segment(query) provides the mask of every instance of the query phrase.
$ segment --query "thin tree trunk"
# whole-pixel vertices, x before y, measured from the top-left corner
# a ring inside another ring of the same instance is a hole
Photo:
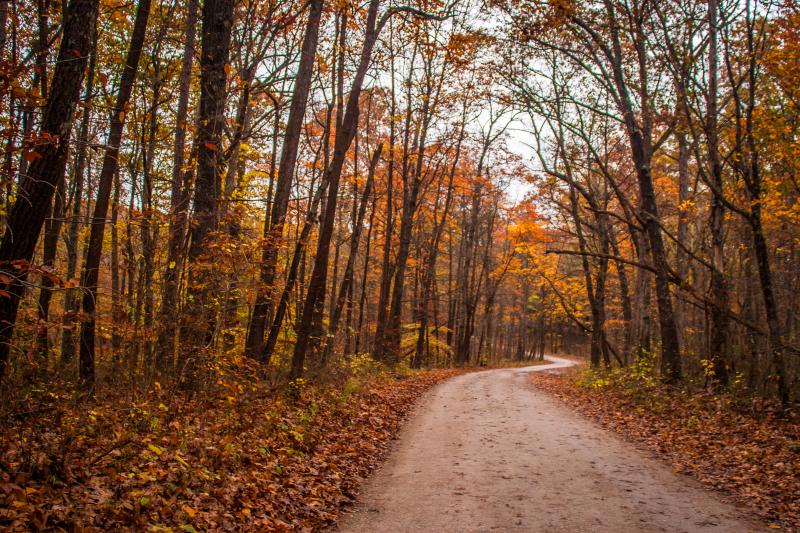
[[[111,218],[110,222],[111,232],[111,290],[112,322],[113,322],[111,343],[114,362],[119,363],[122,346],[122,337],[120,333],[120,327],[126,320],[123,304],[121,300],[121,295],[122,288],[119,271],[119,232],[118,228],[119,208],[121,189],[121,183],[119,172],[115,172],[114,190],[111,208]],[[132,378],[134,368],[129,368]]]
[[[450,210],[454,191],[454,180],[460,157],[462,144],[465,134],[465,119],[466,105],[465,111],[462,115],[462,121],[460,133],[456,146],[453,160],[448,177],[447,190],[441,218],[434,228],[430,247],[428,251],[427,262],[424,268],[425,272],[422,287],[422,292],[417,311],[419,322],[417,342],[415,352],[411,366],[415,368],[421,367],[425,348],[425,339],[428,334],[428,307],[436,275],[436,265],[438,257],[439,246]]]
[[[379,31],[376,23],[379,0],[371,0],[368,10],[365,38],[357,70],[348,96],[346,109],[342,120],[341,127],[336,130],[333,157],[325,172],[328,182],[328,194],[324,217],[321,225],[316,255],[297,334],[290,375],[291,379],[295,379],[303,375],[306,353],[310,345],[314,352],[319,345],[320,339],[310,338],[314,328],[315,317],[319,317],[324,307],[325,284],[331,240],[336,213],[339,186],[344,160],[355,135],[359,117],[359,100],[364,79],[371,61],[372,53]]]
[[[79,232],[84,186],[84,175],[87,166],[91,107],[87,104],[83,108],[72,182],[73,186],[71,197],[71,213],[69,225],[65,237],[65,241],[67,256],[67,267],[65,278],[70,282],[74,279],[77,272],[79,252],[78,248]],[[75,360],[76,349],[75,328],[77,323],[75,318],[80,306],[77,288],[68,288],[65,294],[64,305],[63,327],[60,362],[65,367]],[[97,54],[93,51],[91,57],[83,101],[88,104],[93,97],[94,78]],[[92,49],[96,51],[96,34]]]
[[[355,332],[355,344],[353,352],[357,355],[361,352],[362,338],[366,337],[366,333],[364,329],[365,310],[368,287],[368,275],[370,263],[370,256],[372,237],[372,233],[376,211],[376,205],[377,195],[373,190],[373,196],[367,235],[366,238],[363,269],[361,274],[360,293],[358,312],[357,326]]]
[[[299,145],[300,137],[308,100],[316,54],[319,30],[324,0],[312,0],[302,46],[301,56],[292,96],[278,171],[271,213],[265,216],[264,235],[265,243],[262,250],[260,274],[260,283],[249,325],[244,349],[246,356],[258,358],[264,353],[264,336],[275,283],[278,253],[281,245]]]
[[[142,329],[144,336],[142,344],[144,357],[148,365],[146,371],[151,373],[154,369],[153,315],[154,305],[154,289],[153,285],[154,267],[158,229],[158,224],[153,224],[153,170],[157,137],[157,127],[159,100],[161,91],[161,68],[154,68],[153,79],[154,78],[152,100],[149,112],[149,124],[147,146],[143,151],[143,175],[141,196],[142,206],[142,212],[140,234],[142,245],[142,269],[141,276],[143,312]]]
[[[710,225],[712,248],[711,293],[712,304],[711,309],[710,351],[709,356],[712,366],[713,377],[723,386],[727,385],[729,378],[729,311],[727,282],[725,278],[724,231],[725,208],[722,201],[723,189],[722,165],[719,151],[718,132],[717,59],[718,9],[717,0],[708,0],[709,47],[708,52],[708,89],[706,107],[706,133],[708,145],[708,161],[710,178],[716,190],[711,199],[711,214]]]
[[[43,246],[42,266],[54,273],[58,241],[65,211],[65,176],[61,176],[57,186],[51,217],[46,221]],[[50,352],[49,339],[49,310],[53,292],[54,281],[50,276],[42,275],[38,306],[39,330],[37,336],[37,350],[43,363],[46,364]]]
[[[391,248],[394,229],[394,210],[393,206],[394,184],[395,154],[396,130],[395,120],[391,120],[389,126],[389,135],[386,204],[386,220],[384,230],[384,238],[379,297],[376,320],[376,329],[372,349],[372,357],[376,360],[383,360],[385,356],[385,331],[393,270],[391,259]],[[395,80],[395,60],[394,49],[390,47],[390,90],[391,94],[390,109],[390,116],[395,117],[397,110]],[[393,25],[390,25],[390,44],[393,37]]]
[[[82,276],[82,286],[84,290],[82,301],[82,309],[84,316],[81,324],[80,343],[79,377],[83,387],[89,390],[93,389],[95,378],[95,331],[96,319],[95,315],[100,262],[102,253],[105,224],[114,176],[118,168],[119,150],[123,133],[125,117],[140,59],[150,10],[150,0],[141,0],[138,5],[126,61],[121,78],[119,90],[110,123],[109,133],[102,165],[88,246]]]
[[[343,309],[353,284],[355,262],[358,252],[360,238],[366,213],[366,207],[370,196],[375,173],[384,145],[379,144],[373,153],[368,171],[368,175],[364,190],[359,204],[357,216],[355,220],[351,237],[350,250],[341,285],[329,323],[327,342],[323,354],[323,364],[329,360],[338,330],[339,323]]]
[[[260,359],[264,365],[268,364],[274,352],[286,312],[288,308],[289,297],[299,278],[302,282],[301,263],[305,255],[306,246],[312,229],[317,221],[317,212],[327,185],[327,181],[324,177],[319,188],[310,200],[303,226],[297,238],[294,250],[288,271],[286,283],[277,304],[273,321],[268,333],[266,342]]]
[[[159,314],[160,329],[158,334],[155,365],[159,371],[166,371],[174,365],[175,337],[178,321],[178,300],[179,284],[186,234],[186,224],[188,217],[189,186],[191,171],[184,168],[186,137],[190,91],[191,74],[195,51],[198,0],[188,0],[185,28],[185,42],[179,80],[179,92],[176,119],[176,127],[173,145],[173,161],[171,183],[169,229],[167,263],[164,274],[163,291]]]

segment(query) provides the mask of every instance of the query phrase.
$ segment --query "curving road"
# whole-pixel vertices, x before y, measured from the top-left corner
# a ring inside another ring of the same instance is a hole
[[[758,523],[749,521],[744,513],[687,477],[674,474],[669,467],[582,418],[531,385],[526,374],[573,366],[572,361],[550,356],[551,364],[520,368],[493,370],[463,375],[439,385],[422,399],[406,424],[386,464],[365,483],[359,503],[341,519],[340,532],[468,532],[501,531],[558,532],[704,532],[735,533],[764,530]]]

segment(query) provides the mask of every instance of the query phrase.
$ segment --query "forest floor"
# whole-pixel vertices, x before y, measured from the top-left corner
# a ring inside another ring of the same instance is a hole
[[[96,395],[103,401],[78,400],[73,391],[37,390],[11,412],[7,408],[0,424],[0,531],[27,531],[317,531],[335,522],[342,504],[352,499],[358,485],[381,459],[415,400],[429,387],[465,371],[443,370],[396,374],[373,369],[355,374],[347,368],[339,379],[321,386],[301,382],[293,389],[276,389],[262,383],[256,376],[222,377],[193,396],[156,386],[135,398],[127,387],[107,387]]]
[[[645,448],[679,473],[688,475],[746,507],[774,530],[800,532],[800,415],[782,410],[773,403],[755,398],[746,393],[719,395],[701,388],[690,394],[687,390],[669,391],[653,380],[650,372],[633,369],[608,373],[573,368],[564,372],[531,374],[532,383],[574,410],[627,440]]]
[[[555,365],[493,370],[463,375],[440,384],[426,394],[404,426],[387,462],[368,480],[355,508],[343,517],[339,527],[343,532],[409,531],[466,532],[491,530],[567,532],[582,531],[635,531],[740,532],[765,530],[767,526],[749,519],[747,514],[690,478],[676,473],[668,466],[579,415],[551,395],[531,385],[529,374],[571,366],[571,361],[553,358]]]

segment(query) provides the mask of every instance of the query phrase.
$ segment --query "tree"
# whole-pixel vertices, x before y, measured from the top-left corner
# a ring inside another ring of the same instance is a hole
[[[516,14],[520,34],[525,40],[545,49],[557,52],[583,70],[606,90],[613,100],[628,138],[630,154],[634,164],[639,190],[639,218],[645,230],[654,268],[657,305],[661,338],[661,363],[663,379],[669,383],[677,383],[682,378],[680,346],[669,286],[670,272],[656,197],[652,168],[654,150],[664,139],[655,137],[655,100],[652,93],[650,69],[652,65],[647,34],[653,6],[626,1],[610,2],[593,3],[582,8],[568,8],[557,5],[545,17],[563,32],[557,35],[537,34],[537,30],[525,16],[537,8],[526,4]],[[564,42],[563,31],[567,31],[574,48]]]
[[[180,265],[183,259],[189,196],[189,184],[191,180],[191,172],[185,165],[185,150],[192,69],[195,53],[195,44],[198,4],[197,0],[190,0],[187,5],[187,11],[185,25],[185,40],[179,80],[179,92],[173,150],[172,172],[170,191],[170,209],[168,251],[160,313],[161,327],[158,334],[156,362],[159,369],[164,370],[172,366],[175,348],[175,336],[177,324]]]
[[[213,274],[208,267],[210,239],[218,224],[218,202],[222,172],[221,143],[226,97],[226,86],[235,0],[212,0],[204,2],[202,10],[200,98],[199,104],[197,154],[198,158],[188,256],[190,264],[188,287],[188,303],[182,336],[187,352],[182,371],[185,385],[193,385],[194,375],[202,350],[209,344],[213,330],[214,313],[213,306],[214,283]]]
[[[245,352],[250,357],[265,359],[263,347],[265,331],[271,303],[278,252],[282,239],[297,157],[301,130],[306,110],[316,52],[323,5],[323,0],[313,0],[310,5],[308,18],[304,35],[301,55],[291,101],[287,126],[285,131],[272,208],[264,222],[264,241],[260,271],[260,286],[248,328]]]
[[[89,240],[81,278],[81,285],[86,288],[82,300],[82,310],[85,316],[81,323],[80,338],[79,375],[84,387],[89,390],[93,388],[95,380],[95,337],[97,289],[105,225],[114,177],[118,169],[119,151],[127,111],[144,43],[144,39],[150,12],[150,0],[141,0],[138,4],[126,60],[120,81],[119,89],[110,120],[109,133],[102,165]]]
[[[40,130],[41,145],[27,151],[26,157],[32,161],[7,221],[7,227],[0,245],[0,269],[7,296],[0,299],[0,379],[4,377],[9,356],[17,313],[38,237],[50,208],[53,195],[66,167],[73,115],[80,97],[80,89],[88,57],[92,50],[98,10],[98,0],[71,0],[66,7],[56,69],[53,76]]]

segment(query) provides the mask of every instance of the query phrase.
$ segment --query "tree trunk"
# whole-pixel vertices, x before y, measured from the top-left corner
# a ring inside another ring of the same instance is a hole
[[[384,145],[379,144],[373,153],[368,171],[368,175],[364,190],[359,204],[357,216],[354,221],[349,254],[341,284],[335,304],[333,312],[330,316],[327,340],[323,355],[323,364],[328,361],[332,352],[341,316],[344,306],[352,288],[354,277],[355,260],[358,253],[360,238],[366,213],[366,207],[370,196],[375,173]]]
[[[724,231],[725,208],[723,204],[723,186],[722,165],[719,151],[718,134],[717,58],[718,10],[717,0],[708,0],[709,49],[708,54],[708,89],[706,107],[706,133],[708,145],[708,155],[709,177],[716,189],[712,195],[710,223],[712,250],[711,293],[712,304],[710,312],[711,316],[710,347],[709,359],[714,378],[723,386],[727,385],[729,380],[729,311],[727,282],[725,278]]]
[[[218,207],[223,163],[221,141],[225,117],[227,75],[235,0],[205,0],[202,9],[201,57],[200,66],[200,95],[197,139],[197,158],[198,162],[188,256],[190,266],[187,293],[187,311],[183,319],[182,341],[186,343],[185,361],[182,370],[182,385],[192,387],[201,352],[210,344],[215,314],[213,298],[216,286],[216,277],[211,268],[212,259],[209,255],[209,241],[218,224]]]
[[[296,239],[295,247],[287,274],[286,283],[278,302],[272,324],[270,328],[264,348],[260,358],[264,365],[268,364],[274,351],[288,305],[290,295],[299,277],[302,282],[301,263],[305,256],[306,247],[311,231],[317,220],[317,212],[327,183],[324,179],[311,199],[306,215],[306,219],[300,232]]]
[[[633,30],[639,66],[638,78],[636,82],[640,102],[644,109],[636,111],[630,95],[629,85],[623,65],[623,53],[619,36],[621,31],[612,2],[605,3],[611,34],[611,74],[617,93],[617,104],[621,113],[630,144],[632,159],[636,169],[641,217],[650,246],[650,251],[655,271],[656,302],[658,311],[661,342],[661,374],[664,381],[671,384],[679,382],[682,378],[680,346],[669,287],[669,267],[663,240],[652,172],[652,96],[649,92],[648,83],[646,39],[644,34],[643,21],[637,20]]]
[[[23,181],[18,198],[11,210],[6,223],[7,228],[0,245],[0,260],[5,265],[0,269],[4,288],[10,296],[0,299],[0,381],[4,377],[9,355],[19,303],[24,291],[25,280],[40,232],[50,208],[53,194],[65,170],[73,116],[80,96],[80,90],[88,55],[92,52],[98,11],[98,0],[71,0],[66,9],[62,29],[62,40],[48,100],[43,116],[41,134],[53,137],[55,141],[41,147],[27,171],[28,177]]]
[[[119,233],[118,229],[119,205],[121,190],[121,183],[119,172],[115,172],[114,190],[111,208],[111,218],[110,222],[111,232],[111,275],[112,321],[113,325],[111,343],[114,363],[119,363],[122,346],[121,328],[126,319],[122,299],[122,286],[119,273]],[[135,368],[129,368],[132,378]]]
[[[189,186],[191,171],[184,167],[191,74],[195,51],[198,0],[188,0],[185,30],[185,42],[179,80],[179,92],[176,119],[176,127],[173,145],[173,161],[171,181],[170,208],[167,264],[164,274],[163,291],[159,314],[160,327],[158,334],[155,363],[158,371],[164,372],[174,365],[175,337],[178,320],[178,302],[179,282],[186,236],[186,225],[188,214]]]
[[[376,321],[376,329],[371,353],[374,360],[382,360],[385,356],[385,331],[393,270],[393,265],[391,259],[391,248],[394,229],[394,209],[393,205],[394,185],[396,126],[395,120],[391,120],[389,126],[389,135],[386,204],[386,219],[384,231],[384,240],[380,283]],[[396,116],[397,110],[395,78],[395,59],[394,50],[391,46],[393,35],[393,26],[390,26],[390,74],[390,117]]]
[[[151,374],[154,369],[153,315],[154,305],[154,289],[153,285],[154,263],[159,226],[153,222],[153,171],[157,138],[157,128],[158,112],[161,89],[161,67],[154,64],[152,101],[149,111],[149,124],[146,149],[143,145],[143,169],[141,199],[142,205],[142,212],[140,234],[142,246],[142,267],[141,271],[142,301],[143,312],[142,317],[142,331],[143,335],[142,349],[147,366],[146,371]]]
[[[425,348],[424,341],[428,334],[428,306],[431,299],[433,286],[436,276],[436,266],[440,243],[450,210],[454,193],[454,180],[460,158],[461,149],[466,130],[465,125],[465,113],[463,113],[460,134],[456,146],[452,164],[448,176],[447,190],[441,218],[434,228],[430,246],[428,250],[427,261],[424,268],[424,276],[422,286],[422,292],[417,311],[419,321],[418,334],[415,352],[411,365],[414,369],[421,367]]]
[[[82,276],[82,286],[84,290],[82,301],[82,311],[84,315],[81,325],[80,340],[79,376],[84,388],[92,390],[95,379],[95,335],[97,290],[105,224],[114,176],[118,168],[119,150],[123,133],[125,118],[143,46],[150,9],[150,0],[141,0],[138,4],[125,65],[122,73],[119,90],[110,123],[109,133],[102,165],[88,246]]]
[[[249,357],[260,357],[264,351],[264,336],[275,283],[278,253],[281,245],[303,123],[307,105],[316,55],[319,30],[324,0],[312,0],[303,42],[300,61],[293,91],[282,149],[271,213],[265,215],[264,234],[260,273],[260,283],[248,329],[244,352]]]
[[[78,143],[78,147],[72,180],[73,186],[71,197],[71,212],[69,225],[65,237],[65,242],[67,254],[67,267],[65,278],[69,281],[73,280],[77,272],[79,253],[78,249],[79,231],[84,185],[84,176],[87,165],[89,128],[91,109],[88,105],[83,107]],[[75,319],[80,306],[77,288],[70,288],[65,292],[60,364],[65,367],[74,361],[76,351],[75,327],[77,323]],[[83,102],[89,103],[93,97],[93,88],[97,54],[93,50],[89,66]],[[96,51],[96,34],[92,49]]]
[[[57,247],[65,209],[65,178],[63,174],[57,185],[51,217],[46,221],[43,246],[42,267],[53,273],[57,251]],[[37,349],[43,364],[47,363],[50,350],[49,341],[49,310],[52,297],[53,280],[50,276],[42,275],[38,306],[39,330],[37,336]]]
[[[321,227],[313,269],[300,320],[290,374],[291,380],[302,376],[307,351],[310,345],[313,351],[319,346],[320,338],[312,339],[311,335],[314,328],[315,317],[319,317],[324,307],[325,285],[331,240],[336,213],[339,184],[345,157],[355,135],[358,122],[360,96],[364,79],[371,61],[372,52],[378,35],[376,23],[379,0],[371,0],[368,11],[365,38],[357,70],[348,96],[346,109],[342,120],[341,127],[336,130],[333,157],[325,172],[328,183],[328,192],[325,213]]]

